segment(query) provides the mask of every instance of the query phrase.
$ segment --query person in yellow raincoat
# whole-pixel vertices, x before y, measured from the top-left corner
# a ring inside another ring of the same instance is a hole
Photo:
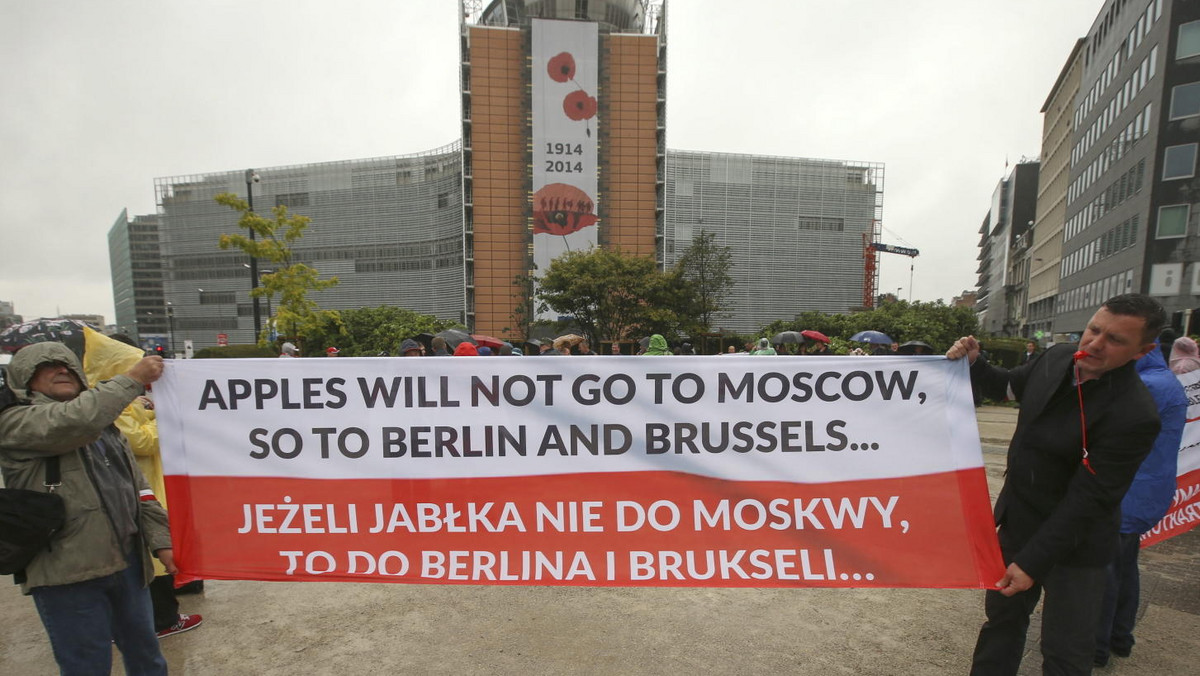
[[[127,439],[139,466],[160,504],[167,508],[167,500],[153,402],[145,397],[139,397],[132,402],[115,421],[115,425]],[[134,363],[144,356],[143,350],[126,336],[119,334],[111,338],[85,327],[83,365],[90,386],[124,372]],[[173,577],[154,559],[155,577],[150,586],[156,632],[160,639],[195,628],[203,621],[200,614],[180,614]]]

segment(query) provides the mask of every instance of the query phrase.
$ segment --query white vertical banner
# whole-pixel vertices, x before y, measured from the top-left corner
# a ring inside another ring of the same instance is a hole
[[[598,118],[598,27],[594,22],[533,19],[532,28],[532,68],[531,107],[533,119],[533,224],[535,277],[540,277],[553,259],[570,250],[584,250],[596,244],[598,162],[597,156]],[[538,316],[553,319],[553,315]]]

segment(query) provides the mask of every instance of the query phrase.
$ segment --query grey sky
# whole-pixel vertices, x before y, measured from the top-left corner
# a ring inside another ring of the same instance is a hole
[[[456,0],[204,0],[102,0],[95,2],[0,1],[0,251],[0,300],[11,300],[26,318],[67,313],[99,313],[113,321],[106,234],[123,207],[133,214],[154,213],[154,177],[412,153],[434,148],[459,138],[457,7]],[[948,299],[975,284],[977,231],[1007,161],[1039,154],[1042,120],[1039,111],[1075,40],[1088,30],[1103,0],[856,0],[852,2],[671,0],[668,39],[668,148],[885,162],[884,241],[918,247],[912,299]],[[882,254],[880,290],[909,294],[909,258]]]

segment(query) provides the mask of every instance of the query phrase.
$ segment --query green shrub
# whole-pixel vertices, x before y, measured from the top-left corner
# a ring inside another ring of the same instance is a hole
[[[254,345],[231,345],[204,348],[195,352],[194,358],[198,359],[213,358],[252,358],[277,357],[276,352],[271,348]]]

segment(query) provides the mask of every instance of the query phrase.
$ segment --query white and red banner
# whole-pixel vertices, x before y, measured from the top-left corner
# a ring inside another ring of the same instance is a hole
[[[533,19],[531,33],[532,188],[533,250],[535,269],[545,271],[553,259],[568,251],[586,250],[597,243],[598,199],[598,121],[599,48],[598,25],[594,22]],[[553,313],[543,313],[540,318],[556,319]]]
[[[1172,504],[1163,519],[1149,531],[1141,535],[1141,544],[1143,548],[1186,532],[1200,524],[1200,370],[1177,376],[1188,398],[1189,405],[1178,457],[1177,486]]]
[[[1002,573],[965,362],[935,357],[813,358],[730,356],[726,357],[385,358],[171,361],[155,389],[177,564],[184,578],[622,586],[989,587]]]

